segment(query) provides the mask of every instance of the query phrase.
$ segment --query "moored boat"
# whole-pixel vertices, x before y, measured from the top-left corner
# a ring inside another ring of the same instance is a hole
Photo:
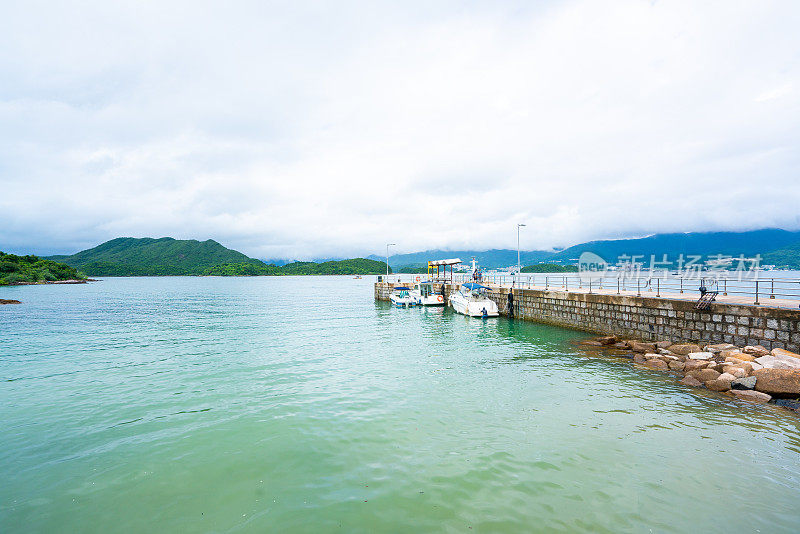
[[[399,286],[394,288],[390,294],[390,300],[395,307],[410,307],[416,305],[417,301],[416,297],[411,294],[411,288],[403,286]]]
[[[476,283],[466,283],[461,285],[459,291],[453,292],[449,298],[449,303],[457,313],[473,317],[495,317],[499,316],[498,308],[496,303],[487,297],[486,291],[490,288]]]
[[[445,306],[445,300],[443,294],[434,292],[434,287],[432,282],[419,282],[415,284],[411,293],[416,299],[418,304],[424,306]]]

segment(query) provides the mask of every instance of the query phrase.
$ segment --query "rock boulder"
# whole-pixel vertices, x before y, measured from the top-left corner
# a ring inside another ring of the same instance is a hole
[[[645,361],[644,365],[649,368],[657,370],[668,370],[668,364],[660,359],[656,358],[650,359]]]
[[[601,344],[601,345],[608,346],[616,344],[619,340],[616,336],[604,336],[596,339],[597,342]]]
[[[695,387],[700,387],[704,384],[692,376],[687,375],[687,376],[683,378],[680,382],[681,383],[688,386]]]
[[[686,356],[694,352],[700,352],[701,350],[699,346],[695,344],[676,344],[668,347],[668,351],[669,350],[675,354],[682,355]]]
[[[722,374],[712,369],[699,369],[697,370],[689,371],[686,376],[691,376],[704,383],[708,381],[715,380]]]
[[[669,369],[677,371],[683,371],[685,367],[685,363],[678,360],[675,360],[668,363]]]
[[[753,372],[756,379],[755,390],[774,395],[779,395],[790,396],[788,395],[800,396],[800,370],[790,369],[763,368]]]
[[[797,359],[800,360],[800,354],[795,353],[784,349],[778,348],[773,348],[770,354],[775,357],[780,359],[787,358]]]
[[[800,360],[789,357],[778,357],[771,355],[767,355],[756,358],[755,363],[761,364],[764,368],[779,369],[800,369]]]
[[[718,355],[724,359],[728,357],[734,357],[742,359],[750,360],[755,358],[751,355],[742,353],[742,350],[738,349],[724,350]]]
[[[748,376],[750,377],[740,378],[735,380],[731,382],[731,389],[738,390],[750,390],[754,389],[756,384],[756,380],[757,380],[755,376]]]
[[[770,351],[764,347],[759,345],[754,346],[745,346],[742,350],[742,352],[749,354],[755,355],[757,357],[766,355],[770,353]]]
[[[711,353],[717,354],[723,351],[732,350],[738,348],[736,346],[728,343],[719,344],[708,345],[702,350],[709,352],[713,352]]]
[[[685,360],[685,370],[688,371],[706,368],[708,365],[708,361],[694,360]]]
[[[723,374],[728,374],[732,375],[735,379],[743,378],[747,377],[749,373],[744,369],[739,367],[731,366],[727,366],[723,368]]]
[[[730,390],[730,386],[731,382],[721,379],[714,380],[705,381],[705,385],[709,390],[722,392]]]
[[[634,352],[647,353],[655,353],[656,349],[655,345],[650,343],[637,342],[633,342],[630,347]]]
[[[745,390],[731,389],[730,393],[738,399],[758,403],[767,403],[772,399],[771,395],[757,391],[751,390]]]

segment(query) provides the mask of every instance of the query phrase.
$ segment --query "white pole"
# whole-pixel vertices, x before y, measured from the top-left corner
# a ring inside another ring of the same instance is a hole
[[[389,270],[389,247],[396,245],[393,243],[386,245],[386,272],[387,280],[388,282]]]
[[[520,223],[517,224],[518,236],[518,245],[517,249],[518,255],[518,264],[517,276],[518,278],[521,274],[521,270],[520,251],[520,227],[525,226],[527,225]]]

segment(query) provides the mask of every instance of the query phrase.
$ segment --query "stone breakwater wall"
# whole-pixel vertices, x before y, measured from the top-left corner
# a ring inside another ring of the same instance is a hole
[[[602,334],[611,334],[650,341],[665,340],[711,343],[727,343],[739,346],[760,345],[770,350],[778,348],[800,353],[800,310],[714,303],[708,310],[695,310],[693,301],[630,296],[578,293],[550,290],[518,289],[514,291],[515,314],[518,318]],[[497,304],[502,315],[507,315],[507,297],[509,290],[504,288],[491,290],[489,295]],[[375,283],[375,299],[387,301],[394,283]],[[445,297],[459,286],[445,284]]]

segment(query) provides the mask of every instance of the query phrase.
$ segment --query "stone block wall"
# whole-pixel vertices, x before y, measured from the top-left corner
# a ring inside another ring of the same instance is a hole
[[[714,303],[709,310],[702,311],[694,309],[694,302],[661,298],[593,294],[525,289],[514,290],[516,314],[518,318],[603,334],[618,334],[622,336],[646,340],[696,341],[734,344],[738,346],[761,345],[769,349],[781,348],[800,353],[800,310]],[[489,296],[498,304],[501,314],[507,315],[507,289],[494,289]],[[375,283],[375,299],[387,300],[393,284]],[[458,286],[445,285],[446,296]]]

